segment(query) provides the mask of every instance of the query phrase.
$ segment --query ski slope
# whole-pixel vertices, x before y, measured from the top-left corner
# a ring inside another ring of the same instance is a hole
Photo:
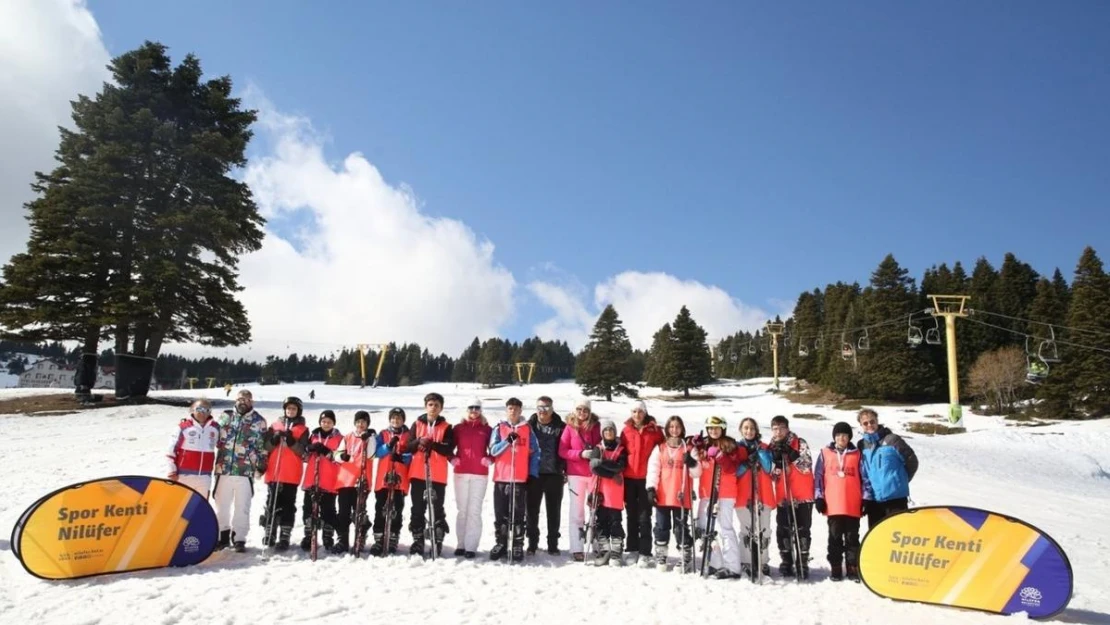
[[[360,560],[330,555],[313,563],[296,546],[285,554],[268,556],[260,550],[261,528],[252,527],[246,555],[219,551],[202,565],[62,582],[43,582],[26,573],[11,553],[7,538],[20,513],[42,495],[72,482],[123,474],[163,475],[165,446],[185,409],[159,405],[104,409],[64,416],[0,416],[0,474],[8,476],[0,509],[0,612],[34,623],[128,624],[316,622],[461,623],[676,623],[726,620],[751,625],[862,623],[1001,623],[1008,617],[881,599],[859,584],[829,581],[825,554],[827,532],[824,517],[814,514],[811,582],[800,584],[775,577],[758,587],[745,580],[716,581],[651,569],[589,567],[569,561],[566,529],[561,530],[563,556],[539,554],[521,566],[487,561],[492,542],[492,488],[487,491],[482,542],[475,561],[454,559],[455,534],[447,535],[444,558],[433,563],[405,555]],[[1046,532],[1062,545],[1075,571],[1075,593],[1068,609],[1053,622],[1110,624],[1110,530],[1110,463],[1104,453],[1110,421],[1016,427],[1003,420],[967,414],[968,435],[931,437],[907,434],[922,463],[911,489],[914,505],[971,505],[1021,518]],[[308,384],[253,387],[257,409],[269,420],[279,415],[282,398],[294,394],[305,400],[307,421],[314,427],[321,409],[335,409],[341,432],[349,431],[355,409],[371,410],[373,428],[382,429],[389,407],[405,407],[410,425],[421,412],[423,394],[436,390],[446,397],[445,416],[457,423],[471,397],[482,397],[489,420],[501,419],[507,397],[520,396],[529,415],[538,395],[551,395],[558,414],[568,413],[579,390],[571,383],[483,389],[477,385],[440,383],[407,388],[362,389]],[[855,423],[854,412],[794,403],[768,392],[768,379],[706,386],[710,400],[662,401],[659,389],[643,389],[651,414],[660,420],[677,413],[694,432],[711,413],[727,417],[731,436],[744,415],[756,418],[767,438],[771,416],[819,412],[825,420],[790,419],[792,428],[815,447],[828,443],[835,421]],[[948,413],[945,405],[879,408],[881,422],[901,434],[903,423]],[[624,421],[631,401],[593,401],[596,414]],[[158,393],[228,401],[222,389]],[[257,486],[251,517],[256,520],[266,496]],[[408,553],[408,501],[400,552]],[[455,508],[450,484],[446,509],[453,529]],[[294,540],[302,537],[299,508]],[[772,545],[771,566],[778,565],[777,550]],[[17,392],[0,389],[0,399]]]

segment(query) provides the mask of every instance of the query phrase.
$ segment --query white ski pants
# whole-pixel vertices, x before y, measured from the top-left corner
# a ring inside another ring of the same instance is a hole
[[[211,475],[183,475],[179,474],[177,481],[199,492],[207,501],[209,497],[211,486]]]
[[[584,553],[581,531],[585,528],[586,518],[586,508],[589,484],[591,478],[587,476],[568,476],[567,510],[568,528],[570,547],[571,553]]]
[[[757,520],[759,524],[758,532],[760,544],[759,566],[768,563],[768,552],[771,536],[770,526],[773,510],[757,503]],[[748,537],[752,530],[752,512],[746,507],[734,510],[739,522],[739,534],[743,543],[740,553],[741,564],[751,564],[751,551]]]
[[[253,494],[253,484],[251,478],[244,476],[235,476],[221,475],[217,477],[214,497],[218,526],[221,532],[231,530],[234,536],[232,540],[245,542],[250,528],[250,511]]]
[[[739,574],[741,561],[740,546],[734,520],[734,513],[735,499],[731,498],[718,499],[718,511],[715,523],[717,538],[711,546],[710,559],[710,566],[715,569],[724,568],[731,572]],[[708,498],[699,500],[697,522],[698,526],[704,533],[708,520]]]
[[[454,487],[457,512],[455,527],[458,548],[472,552],[476,552],[480,541],[482,529],[482,512],[484,499],[489,479],[487,475],[478,475],[454,473]]]

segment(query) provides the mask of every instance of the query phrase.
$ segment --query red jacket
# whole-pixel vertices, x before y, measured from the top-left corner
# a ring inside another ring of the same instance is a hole
[[[454,468],[454,473],[459,474],[480,475],[489,476],[489,468],[481,463],[483,458],[491,458],[488,454],[488,447],[493,428],[483,418],[474,420],[464,420],[453,428],[456,446],[455,455],[460,461]]]
[[[650,455],[654,448],[664,441],[665,437],[664,433],[653,417],[647,415],[641,430],[635,427],[631,418],[626,421],[623,430],[620,435],[620,444],[628,453],[628,463],[623,474],[626,479],[646,479]]]

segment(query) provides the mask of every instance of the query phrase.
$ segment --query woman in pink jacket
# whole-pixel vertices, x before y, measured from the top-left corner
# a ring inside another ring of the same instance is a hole
[[[458,511],[456,521],[457,545],[455,556],[471,559],[475,557],[482,530],[482,509],[488,482],[488,471],[493,459],[488,455],[488,444],[492,430],[482,412],[481,399],[475,398],[469,402],[465,419],[453,428],[456,447],[449,464],[453,466],[455,498]]]
[[[569,496],[568,500],[568,530],[573,560],[580,562],[584,560],[583,544],[584,542],[586,501],[591,474],[589,457],[591,452],[601,441],[601,430],[598,416],[591,412],[590,400],[583,398],[576,402],[574,413],[568,416],[566,420],[567,426],[564,430],[559,445],[559,456],[566,461]]]

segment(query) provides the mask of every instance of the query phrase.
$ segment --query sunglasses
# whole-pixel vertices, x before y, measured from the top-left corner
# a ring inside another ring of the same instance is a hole
[[[878,421],[876,420],[871,420],[867,421],[862,421],[861,424],[863,426],[867,426],[878,425]]]
[[[544,406],[540,405],[542,406],[537,406],[537,411],[542,412],[547,412],[552,410],[551,406]]]
[[[210,413],[210,409],[206,407],[202,406],[198,406],[193,408],[193,412],[200,413],[208,414]]]
[[[589,412],[590,409],[586,407],[576,407],[575,410],[577,412]]]
[[[473,406],[468,406],[467,409],[469,411],[480,411],[481,407],[480,406],[472,405]]]

